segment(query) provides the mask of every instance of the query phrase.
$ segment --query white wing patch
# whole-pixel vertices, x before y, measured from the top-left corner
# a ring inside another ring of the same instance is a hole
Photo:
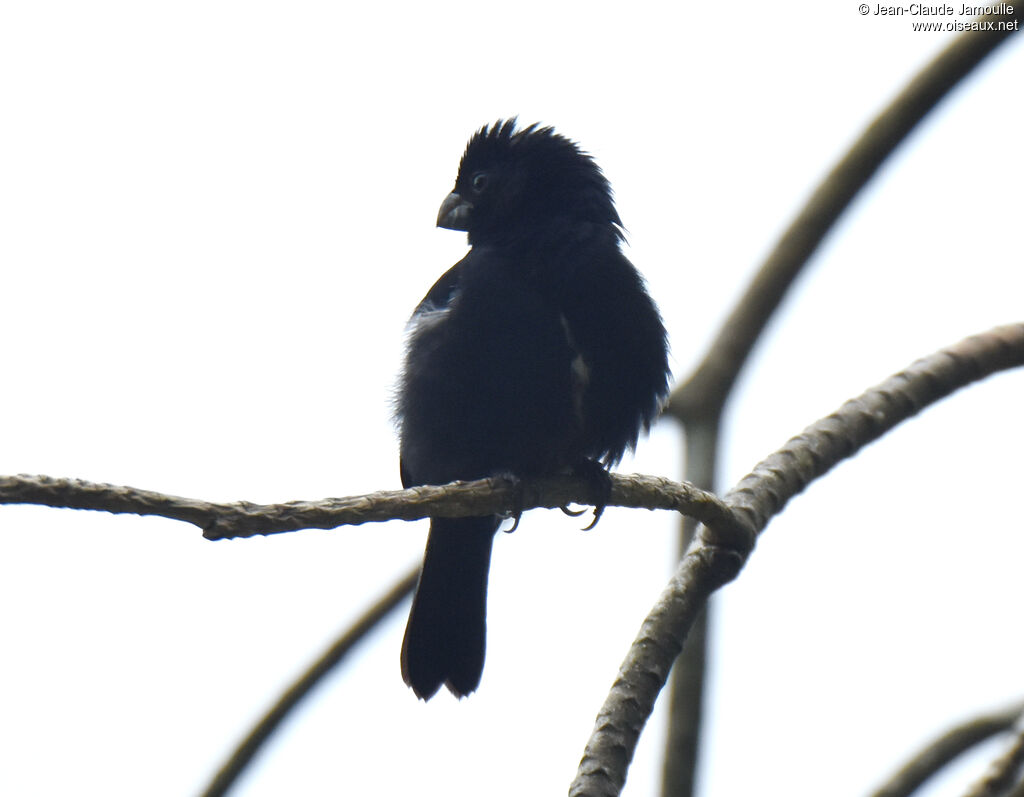
[[[568,346],[574,355],[570,363],[572,397],[574,409],[578,422],[582,425],[584,421],[583,403],[586,390],[589,384],[589,369],[583,356],[577,347],[566,317],[562,314],[560,320],[565,333]]]
[[[432,302],[423,302],[410,319],[408,329],[410,337],[414,338],[435,328],[446,321],[459,297],[459,291],[454,291],[445,305],[438,305]]]

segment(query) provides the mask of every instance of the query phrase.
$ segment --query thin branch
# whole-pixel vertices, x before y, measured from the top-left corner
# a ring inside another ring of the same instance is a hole
[[[413,520],[434,516],[457,517],[507,512],[519,497],[522,509],[562,507],[571,503],[594,503],[593,485],[583,478],[563,476],[521,482],[518,487],[507,479],[497,478],[372,493],[359,496],[263,505],[249,502],[214,503],[128,487],[43,476],[0,476],[0,504],[30,504],[154,516],[188,522],[201,528],[208,539],[237,538],[315,528],[321,529],[398,519]],[[712,526],[729,525],[733,520],[717,496],[687,484],[653,476],[611,474],[610,506],[675,510]]]
[[[908,797],[926,781],[965,752],[997,734],[1011,730],[1018,719],[1024,712],[1024,703],[1019,703],[995,713],[975,718],[951,729],[930,743],[895,773],[870,797]]]
[[[1014,789],[1024,764],[1024,717],[1018,716],[1015,732],[1006,749],[990,765],[987,772],[965,793],[965,797],[1005,797]]]
[[[927,66],[909,84],[870,125],[819,186],[777,244],[718,333],[692,376],[674,390],[666,412],[685,423],[709,413],[720,413],[730,389],[758,337],[799,272],[851,201],[910,132],[962,79],[1017,28],[1009,30],[969,31],[960,35]],[[1011,13],[981,17],[981,22],[1012,22],[1021,16],[1016,5]]]
[[[661,789],[662,797],[690,797],[695,793],[706,680],[705,674],[713,605],[709,603],[697,617],[687,636],[686,643],[672,667]],[[713,490],[715,469],[719,450],[720,417],[708,415],[687,424],[685,432],[685,475],[687,480],[705,489]],[[679,558],[683,557],[693,540],[699,524],[690,517],[681,518],[679,541]]]
[[[924,117],[1012,31],[979,33],[971,32],[958,37],[913,80],[864,131],[844,157],[822,181],[776,245],[718,333],[698,367],[674,391],[666,411],[684,425],[686,436],[717,437],[722,413],[735,381],[754,345],[790,287],[831,228],[879,168]],[[662,784],[662,797],[692,797],[699,749],[708,611],[700,616],[674,672]],[[717,488],[712,478],[702,479],[696,474],[712,471],[716,451],[706,452],[703,461],[695,461],[688,445],[686,480],[711,491]],[[685,528],[680,536],[683,548],[690,542]]]
[[[856,398],[846,402],[833,414],[813,424],[759,464],[724,497],[727,505],[746,516],[749,523],[759,530],[764,528],[770,518],[779,513],[790,499],[837,464],[921,410],[963,387],[997,372],[1024,365],[1024,323],[997,327],[985,333],[969,337],[945,349],[922,359]]]
[[[965,340],[918,361],[811,426],[753,469],[724,499],[743,522],[714,529],[704,526],[644,622],[599,713],[569,794],[573,797],[613,797],[620,793],[641,732],[691,627],[712,592],[737,576],[752,551],[757,536],[790,499],[837,464],[906,419],[958,389],[1002,370],[1024,365],[1024,323],[1000,327]]]
[[[202,797],[221,797],[226,794],[266,741],[277,729],[286,717],[312,690],[376,625],[384,619],[410,595],[415,587],[419,572],[418,566],[401,579],[340,638],[330,646],[278,700],[233,752],[203,793]]]

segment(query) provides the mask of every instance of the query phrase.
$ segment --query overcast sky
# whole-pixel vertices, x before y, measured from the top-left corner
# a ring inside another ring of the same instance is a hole
[[[861,15],[854,1],[708,4],[522,3],[7,3],[0,7],[0,333],[4,342],[0,473],[36,473],[118,483],[204,499],[270,501],[356,494],[399,486],[391,401],[409,313],[434,280],[465,252],[464,235],[433,227],[468,136],[483,124],[508,115],[551,124],[592,153],[611,180],[629,236],[628,254],[646,276],[670,331],[675,377],[686,376],[784,224],[868,121],[954,34],[912,31],[913,18]],[[864,794],[926,739],[952,722],[1020,696],[1023,524],[1020,512],[1023,373],[997,376],[928,410],[816,484],[769,527],[746,571],[718,597],[702,793]],[[175,521],[31,507],[0,507],[0,794],[196,794],[245,730],[312,657],[421,556],[427,523],[390,523],[215,544]],[[564,794],[606,691],[641,621],[671,573],[675,522],[669,515],[610,508],[596,530],[557,512],[529,512],[516,533],[497,538],[491,578],[487,667],[478,693],[460,703],[445,693],[424,705],[403,685],[398,666],[404,607],[300,711],[239,787],[237,794]],[[1020,243],[1023,42],[1018,36],[984,64],[900,150],[829,237],[758,347],[729,407],[719,481],[724,489],[800,429],[917,358],[995,324],[1023,320],[1024,281]],[[681,477],[680,432],[666,422],[620,470]],[[625,794],[656,795],[663,730],[659,712],[642,739]]]

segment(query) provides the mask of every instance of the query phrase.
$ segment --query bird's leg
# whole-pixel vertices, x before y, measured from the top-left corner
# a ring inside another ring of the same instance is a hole
[[[594,516],[592,522],[582,530],[586,531],[594,528],[600,519],[611,497],[612,482],[609,473],[599,461],[587,458],[573,466],[572,471],[573,475],[585,479],[593,491],[597,493],[597,499],[594,505]],[[563,507],[563,511],[571,515],[577,516],[585,511],[574,512]]]

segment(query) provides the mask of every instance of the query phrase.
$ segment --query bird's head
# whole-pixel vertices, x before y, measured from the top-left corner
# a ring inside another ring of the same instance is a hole
[[[461,161],[455,188],[443,201],[437,219],[437,226],[467,231],[470,245],[487,244],[527,243],[532,239],[544,237],[554,229],[568,234],[580,234],[580,225],[595,225],[613,230],[617,237],[622,238],[620,219],[615,209],[609,184],[596,163],[573,142],[548,127],[531,126],[517,130],[515,118],[481,128],[470,140]]]

